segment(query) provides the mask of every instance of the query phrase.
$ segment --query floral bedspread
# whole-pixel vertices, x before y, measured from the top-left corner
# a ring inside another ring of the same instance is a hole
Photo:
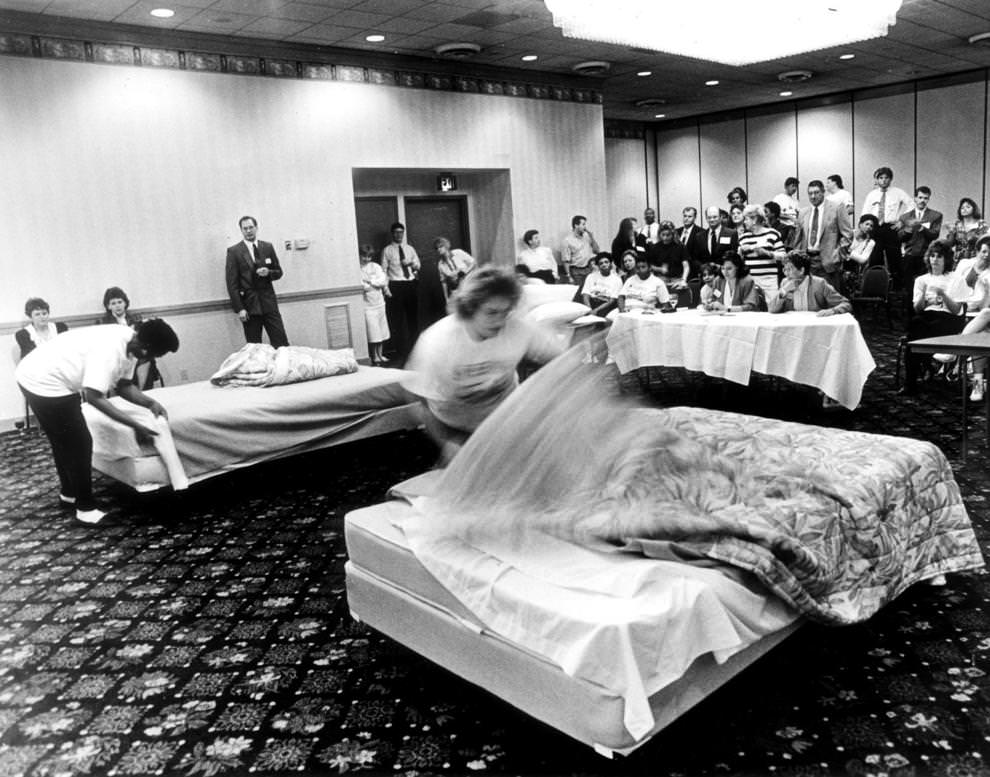
[[[757,538],[700,526],[694,535],[678,526],[675,537],[651,530],[648,537],[626,535],[625,550],[659,558],[704,558],[718,560],[754,574],[777,595],[813,619],[838,625],[866,619],[912,584],[944,573],[980,568],[985,564],[947,459],[935,445],[918,440],[815,427],[738,414],[683,407],[663,411],[670,426],[687,437],[702,440],[719,454],[748,466],[766,478],[766,508],[740,517]],[[805,473],[805,483],[825,484],[820,488],[781,489],[779,483],[796,472]]]
[[[213,384],[221,386],[244,386],[263,387],[301,382],[331,376],[356,372],[358,368],[352,349],[327,350],[301,346],[287,346],[276,349],[267,344],[249,343],[226,358],[218,370],[210,379]]]

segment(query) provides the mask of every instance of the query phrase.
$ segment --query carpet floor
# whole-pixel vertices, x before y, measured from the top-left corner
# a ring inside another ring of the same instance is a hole
[[[431,467],[437,454],[420,432],[402,433],[264,465],[202,483],[183,495],[138,495],[106,478],[96,477],[97,497],[112,513],[97,528],[80,524],[57,506],[57,486],[46,440],[35,429],[0,436],[0,776],[151,775],[220,776],[363,773],[414,775],[479,773],[537,775],[938,775],[990,777],[990,575],[952,575],[946,588],[915,587],[866,623],[839,629],[808,625],[629,757],[609,761],[349,618],[344,581],[343,516],[352,509],[381,501],[389,485]],[[959,386],[934,382],[912,399],[894,394],[897,326],[864,320],[864,331],[878,365],[855,412],[822,410],[815,392],[758,378],[746,391],[665,369],[616,381],[659,405],[699,404],[812,423],[932,440],[949,456],[982,546],[988,547],[990,478],[985,449],[961,460]],[[982,410],[972,420],[972,436],[981,442]]]

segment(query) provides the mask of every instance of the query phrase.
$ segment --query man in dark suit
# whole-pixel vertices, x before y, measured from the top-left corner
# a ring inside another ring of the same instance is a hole
[[[722,265],[722,255],[729,251],[738,252],[738,235],[736,231],[722,226],[720,210],[717,206],[711,206],[706,209],[706,219],[708,223],[708,229],[699,231],[694,238],[694,258],[700,264],[711,262]]]
[[[258,343],[262,342],[262,327],[267,332],[271,346],[277,347],[289,345],[272,283],[282,277],[283,272],[272,244],[257,239],[257,222],[254,217],[245,216],[240,219],[239,224],[244,240],[226,249],[226,283],[232,307],[242,323],[247,343]]]
[[[682,226],[676,229],[675,234],[676,241],[683,245],[691,263],[691,277],[696,277],[700,263],[695,255],[696,247],[696,238],[704,230],[696,224],[697,214],[697,209],[688,205],[682,212]]]
[[[915,278],[926,273],[924,256],[930,243],[939,237],[944,214],[928,207],[932,191],[926,186],[918,186],[915,191],[915,208],[900,215],[897,231],[898,237],[903,246],[903,265],[906,281],[909,285]]]
[[[811,275],[823,278],[836,290],[842,289],[842,263],[852,238],[852,226],[847,210],[831,200],[826,200],[824,183],[819,180],[812,180],[807,188],[809,205],[800,211],[797,222],[798,237],[795,248],[809,257],[811,264]]]

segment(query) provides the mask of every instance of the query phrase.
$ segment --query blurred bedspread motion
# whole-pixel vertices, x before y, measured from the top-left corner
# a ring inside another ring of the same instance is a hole
[[[320,349],[303,346],[287,346],[276,348],[264,343],[249,343],[226,358],[210,381],[217,386],[245,386],[262,387],[283,385],[356,372],[358,367],[352,348],[346,348],[334,350]]]

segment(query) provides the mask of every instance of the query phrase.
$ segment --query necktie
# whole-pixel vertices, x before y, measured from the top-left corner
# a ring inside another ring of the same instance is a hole
[[[682,245],[687,245],[688,240],[690,232],[689,228],[685,227],[682,231]]]
[[[811,223],[811,238],[809,241],[809,248],[813,248],[817,247],[819,240],[819,210],[818,206],[815,206]]]
[[[710,256],[714,257],[715,253],[716,239],[716,233],[713,228],[710,232],[709,244],[710,242],[709,250]]]
[[[252,245],[253,259],[256,264],[260,264],[261,262],[259,251],[257,243],[253,243]]]
[[[403,271],[405,278],[411,278],[411,273],[409,265],[405,263],[405,256],[403,248],[401,244],[398,247],[399,258]]]
[[[878,218],[882,226],[886,222],[885,214],[886,202],[886,191],[884,190],[881,194],[878,211]]]

